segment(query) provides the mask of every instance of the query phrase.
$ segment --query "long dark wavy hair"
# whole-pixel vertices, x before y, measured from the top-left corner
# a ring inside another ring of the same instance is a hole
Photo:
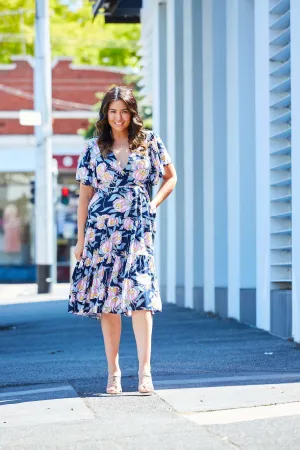
[[[131,115],[131,120],[128,129],[128,139],[130,152],[135,151],[138,153],[143,153],[147,150],[146,133],[143,127],[143,122],[138,112],[138,108],[136,100],[131,89],[125,86],[117,86],[107,91],[103,98],[99,113],[99,118],[96,124],[96,130],[95,137],[98,137],[97,142],[99,148],[102,155],[105,157],[111,152],[112,145],[114,141],[110,126],[108,120],[108,111],[111,102],[118,100],[123,100],[125,103]]]

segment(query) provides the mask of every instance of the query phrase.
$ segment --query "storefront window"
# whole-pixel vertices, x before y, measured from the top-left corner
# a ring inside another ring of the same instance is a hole
[[[33,212],[33,206],[30,201],[31,191],[30,181],[34,178],[32,173],[0,173],[0,265],[29,265],[34,264],[33,233],[34,233]]]
[[[77,210],[78,206],[79,184],[75,180],[75,173],[70,173],[66,174],[60,173],[57,182],[57,202],[55,210],[56,214],[57,240],[57,278],[58,282],[66,282],[69,280],[70,272],[70,257],[71,247],[75,245],[77,241]]]

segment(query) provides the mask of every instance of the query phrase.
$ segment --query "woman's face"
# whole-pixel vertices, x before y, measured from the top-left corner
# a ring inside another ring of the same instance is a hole
[[[108,121],[112,129],[117,131],[119,132],[124,130],[128,128],[130,124],[131,119],[131,115],[127,107],[126,103],[122,100],[117,100],[112,102],[111,102],[108,109]]]

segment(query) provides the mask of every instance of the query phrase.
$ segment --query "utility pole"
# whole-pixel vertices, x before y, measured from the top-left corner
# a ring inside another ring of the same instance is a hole
[[[35,110],[41,113],[41,125],[35,126],[36,148],[36,196],[35,219],[35,230],[36,236],[35,247],[37,271],[38,293],[47,293],[51,291],[52,283],[51,277],[53,261],[53,200],[52,177],[52,77],[50,43],[49,8],[49,0],[35,0],[36,11],[35,14],[35,56],[34,79],[34,98]]]

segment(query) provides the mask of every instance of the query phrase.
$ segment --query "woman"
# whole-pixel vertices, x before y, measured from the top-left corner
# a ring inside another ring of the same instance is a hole
[[[81,181],[78,211],[78,241],[75,249],[76,265],[73,273],[69,299],[68,312],[101,320],[102,329],[108,366],[107,394],[121,394],[121,371],[119,365],[119,349],[121,330],[121,314],[132,317],[133,328],[136,340],[139,363],[139,393],[149,393],[154,390],[152,382],[150,360],[153,313],[162,309],[158,283],[155,271],[153,251],[155,228],[156,207],[173,191],[177,180],[175,169],[167,152],[159,136],[153,132],[144,130],[142,121],[138,113],[136,100],[128,87],[114,87],[105,94],[100,110],[100,117],[96,125],[98,137],[87,141],[79,158],[76,179]],[[164,179],[156,196],[150,201],[149,192],[151,185],[158,184],[160,176]]]

